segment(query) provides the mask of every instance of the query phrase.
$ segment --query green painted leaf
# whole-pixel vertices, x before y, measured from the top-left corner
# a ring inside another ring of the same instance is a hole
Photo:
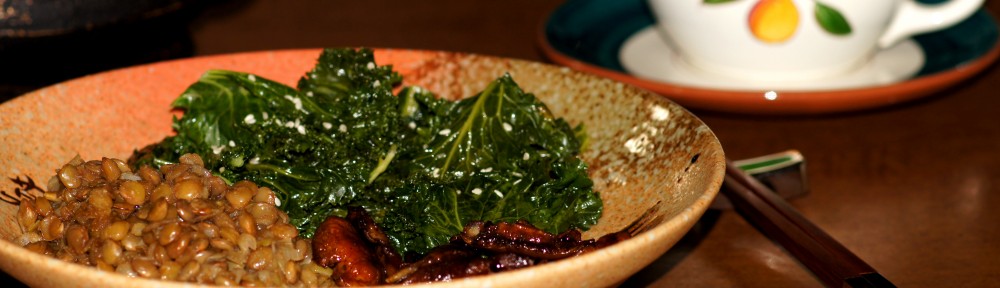
[[[704,0],[704,3],[709,4],[717,4],[731,2],[736,1],[734,0]]]
[[[850,25],[842,14],[834,8],[831,7],[817,1],[815,8],[815,16],[818,22],[823,29],[832,34],[839,35],[845,35],[850,34],[852,30]]]

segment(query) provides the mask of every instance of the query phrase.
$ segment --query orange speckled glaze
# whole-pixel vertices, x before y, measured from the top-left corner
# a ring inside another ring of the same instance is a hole
[[[660,222],[634,238],[593,253],[517,271],[427,285],[433,287],[605,287],[618,283],[656,259],[677,241],[694,224],[715,197],[724,174],[724,154],[716,137],[701,121],[681,107],[654,94],[615,81],[544,64],[504,58],[433,51],[376,49],[376,61],[381,65],[390,64],[404,76],[404,85],[420,85],[448,99],[471,96],[501,74],[509,72],[524,89],[537,95],[557,115],[586,126],[591,142],[582,157],[588,162],[595,187],[605,202],[605,213],[598,224],[584,234],[590,238],[623,228],[656,204]],[[252,73],[287,84],[294,84],[314,63],[320,49],[305,49],[246,53],[193,58],[121,69],[76,79],[39,90],[0,105],[0,191],[10,194],[21,187],[8,178],[33,179],[42,188],[57,168],[76,155],[89,160],[104,157],[126,158],[135,150],[172,134],[171,119],[176,113],[168,104],[208,69],[227,69]],[[16,244],[21,232],[14,219],[18,207],[0,201],[0,268],[28,284],[37,287],[195,287],[184,283],[129,278],[33,253]]]

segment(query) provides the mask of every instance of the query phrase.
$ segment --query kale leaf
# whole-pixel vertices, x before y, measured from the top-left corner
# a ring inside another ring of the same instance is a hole
[[[410,95],[412,91],[404,90],[400,99],[415,98],[422,108],[408,117],[417,131],[416,141],[406,146],[421,148],[401,153],[393,174],[404,181],[386,185],[406,190],[405,200],[397,201],[384,216],[382,225],[390,230],[402,230],[406,227],[417,227],[411,235],[393,234],[397,246],[416,251],[442,244],[452,235],[458,234],[466,223],[474,220],[513,221],[524,219],[554,234],[572,228],[585,228],[595,224],[602,208],[600,198],[592,190],[592,182],[588,177],[585,163],[578,158],[580,143],[571,127],[564,120],[553,117],[545,105],[533,95],[522,91],[509,75],[504,75],[490,84],[478,95],[455,102],[435,100],[427,94]],[[410,202],[426,202],[426,205],[411,205]]]
[[[502,221],[525,220],[553,234],[572,228],[585,229],[596,223],[603,205],[587,174],[587,165],[578,158],[584,132],[555,117],[534,95],[522,91],[509,75],[503,75],[473,97],[455,101],[441,99],[419,87],[402,87],[396,96],[391,92],[403,79],[388,66],[376,66],[371,49],[324,49],[315,67],[300,79],[296,89],[252,74],[218,70],[209,71],[173,102],[173,107],[184,110],[184,116],[173,121],[177,134],[135,153],[134,163],[157,166],[174,162],[184,153],[200,153],[208,169],[230,182],[248,180],[274,189],[283,209],[305,237],[311,236],[318,224],[329,215],[343,216],[348,206],[366,207],[402,253],[424,253],[458,233],[467,222],[477,220]]]

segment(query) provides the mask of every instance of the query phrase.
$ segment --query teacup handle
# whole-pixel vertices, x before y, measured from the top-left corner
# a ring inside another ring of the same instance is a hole
[[[965,19],[980,8],[985,0],[950,0],[941,4],[922,4],[912,0],[905,0],[901,4],[892,22],[889,27],[879,40],[879,47],[884,48],[890,47],[902,39],[918,33],[936,30],[953,25]]]

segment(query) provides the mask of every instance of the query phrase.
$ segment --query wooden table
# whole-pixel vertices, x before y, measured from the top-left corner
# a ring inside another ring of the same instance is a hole
[[[806,157],[811,194],[790,201],[792,205],[900,287],[975,287],[1000,285],[1000,95],[1000,70],[994,65],[978,76],[929,98],[873,111],[810,117],[755,117],[694,111],[718,135],[729,158],[738,159],[790,149],[800,150]],[[356,46],[449,50],[546,61],[538,49],[537,33],[546,16],[563,1],[557,0],[460,1],[456,0],[410,1],[259,0],[216,3],[196,16],[189,27],[194,56],[256,50],[310,47]],[[624,286],[687,287],[807,287],[820,285],[816,278],[733,211],[710,211],[676,248],[626,282]],[[988,1],[986,9],[1000,14],[1000,1]]]

